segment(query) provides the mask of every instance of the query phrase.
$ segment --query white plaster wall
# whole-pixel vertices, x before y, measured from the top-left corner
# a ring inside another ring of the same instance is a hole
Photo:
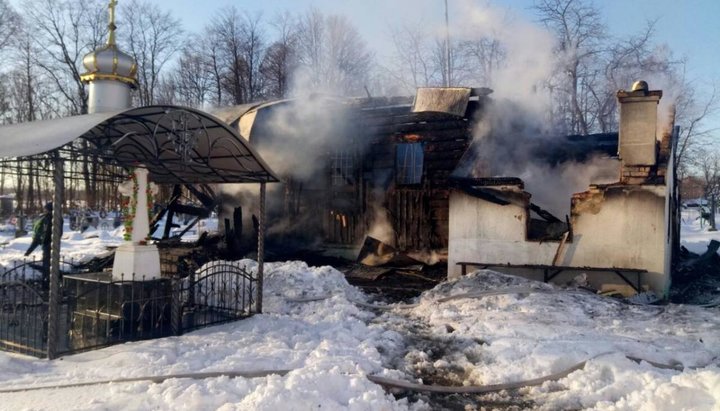
[[[449,225],[448,278],[457,278],[462,271],[456,262],[478,262],[504,264],[551,264],[558,246],[559,242],[526,242],[527,216],[524,208],[513,204],[503,206],[491,203],[466,194],[460,191],[452,190],[450,197]]]
[[[631,186],[629,190],[621,187],[609,189],[605,194],[604,199],[594,211],[586,210],[573,217],[573,241],[569,244],[560,265],[606,267],[639,268],[649,270],[643,277],[643,282],[660,295],[665,295],[667,278],[665,274],[666,221],[665,214],[665,186]],[[629,278],[634,281],[634,274]]]
[[[558,265],[575,266],[635,268],[645,269],[649,272],[643,275],[643,282],[659,295],[665,295],[669,281],[665,269],[666,223],[665,186],[632,186],[629,191],[622,187],[610,189],[596,207],[583,210],[573,218],[573,239],[567,243]],[[450,213],[448,269],[449,278],[459,277],[461,269],[456,263],[461,261],[506,264],[551,264],[559,245],[557,241],[540,242],[526,241],[526,214],[522,207],[514,205],[500,206],[454,190],[450,197]],[[593,273],[588,277],[597,281],[625,284],[618,277]],[[628,278],[635,282],[635,274],[630,274]],[[569,272],[560,277],[566,278],[574,273]]]

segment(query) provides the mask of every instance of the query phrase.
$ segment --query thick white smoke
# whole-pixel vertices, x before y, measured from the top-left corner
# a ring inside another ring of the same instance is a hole
[[[562,219],[570,211],[570,201],[573,193],[586,190],[591,183],[608,183],[619,180],[618,161],[599,156],[584,159],[580,162],[570,161],[560,164],[554,164],[538,154],[538,148],[549,144],[561,150],[564,136],[552,128],[552,104],[549,80],[562,62],[563,57],[557,53],[555,36],[545,28],[509,10],[469,0],[453,2],[453,7],[461,9],[451,26],[451,38],[457,42],[486,38],[497,39],[504,51],[504,59],[494,71],[492,84],[479,84],[494,89],[492,106],[487,109],[474,132],[476,142],[472,145],[478,152],[472,157],[476,164],[466,165],[457,172],[476,177],[520,177],[524,182],[526,191],[532,194],[532,201]]]
[[[314,95],[307,93],[287,102],[281,103],[258,114],[253,131],[252,142],[273,170],[282,175],[289,176],[301,181],[310,181],[321,171],[327,171],[327,156],[350,140],[346,112],[341,99],[324,95]]]
[[[562,218],[569,211],[570,197],[573,192],[585,190],[590,183],[610,182],[616,179],[616,164],[611,160],[594,158],[581,164],[573,163],[553,167],[536,159],[532,150],[538,140],[563,138],[559,133],[553,133],[550,119],[551,97],[547,82],[558,65],[555,37],[544,28],[508,10],[469,0],[451,1],[451,26],[450,33],[453,43],[491,38],[500,42],[504,55],[502,62],[494,70],[491,84],[457,84],[461,86],[489,86],[494,89],[493,105],[485,114],[475,133],[475,138],[483,140],[488,136],[493,136],[491,144],[476,144],[483,153],[478,153],[479,161],[485,164],[476,164],[468,168],[482,169],[486,163],[495,165],[492,170],[483,170],[487,176],[512,176],[522,178],[535,203]],[[319,95],[305,73],[297,73],[291,88],[297,99],[267,111],[267,118],[257,118],[256,123],[263,124],[264,130],[253,130],[253,139],[257,131],[258,140],[253,143],[272,168],[277,172],[309,185],[316,184],[328,175],[328,155],[347,142],[350,132],[341,101],[327,94]],[[376,217],[372,232],[385,241],[392,243],[392,234],[385,211],[380,207],[375,207]],[[444,35],[444,24],[441,20],[432,30],[440,36]],[[342,90],[323,90],[323,92],[342,95]],[[273,135],[271,140],[263,137]]]
[[[361,148],[349,121],[348,100],[332,93],[316,93],[311,82],[302,76],[292,76],[295,80],[292,86],[295,96],[291,99],[275,102],[258,110],[249,136],[252,144],[269,166],[283,181],[268,187],[268,235],[282,236],[288,244],[294,240],[299,244],[304,241],[312,241],[322,233],[324,215],[319,215],[318,210],[326,211],[320,206],[327,198],[317,198],[318,194],[328,186],[331,176],[331,156],[340,151],[351,152]],[[257,210],[257,193],[248,192],[244,186],[223,187],[227,200],[234,200],[232,207],[242,205],[244,209]],[[246,226],[251,226],[247,212],[244,216]]]
[[[451,3],[453,8],[459,8],[459,12],[455,12],[456,19],[452,21],[450,34],[453,42],[490,38],[498,40],[506,55],[499,68],[494,71],[492,84],[478,84],[493,88],[494,92],[493,97],[500,99],[508,99],[523,107],[527,114],[532,114],[544,119],[550,108],[550,96],[544,85],[555,69],[557,60],[555,52],[556,40],[552,33],[539,25],[529,21],[511,10],[469,0],[463,0]]]

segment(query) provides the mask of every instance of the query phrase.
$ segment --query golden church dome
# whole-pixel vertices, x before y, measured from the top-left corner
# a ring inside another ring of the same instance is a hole
[[[90,82],[96,80],[117,80],[131,85],[133,88],[137,86],[136,71],[137,73],[137,63],[133,57],[119,50],[115,42],[115,6],[118,2],[111,0],[109,7],[110,16],[108,41],[104,46],[100,47],[84,56],[83,60],[83,64],[86,70],[80,77],[83,82]]]

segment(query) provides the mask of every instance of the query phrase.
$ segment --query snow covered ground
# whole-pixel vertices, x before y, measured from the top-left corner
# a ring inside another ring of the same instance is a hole
[[[440,285],[422,294],[415,303],[376,308],[383,303],[347,284],[342,273],[331,267],[309,267],[300,261],[267,264],[263,314],[239,322],[208,328],[177,337],[125,344],[50,361],[0,352],[0,409],[5,410],[149,410],[305,410],[314,409],[387,410],[455,408],[464,406],[509,409],[689,410],[720,410],[720,309],[680,305],[638,306],[574,289],[567,290],[485,270]],[[562,372],[579,365],[578,369],[563,377],[530,387],[481,395],[411,394],[392,390],[395,396],[366,378],[371,375],[417,383],[462,386],[481,386],[528,380]],[[259,371],[292,370],[286,374],[254,378],[173,378],[160,383],[140,381],[6,393],[2,390],[159,375],[217,371]],[[82,240],[73,234],[62,244],[69,253],[92,255],[118,239],[119,232]],[[684,244],[696,244],[700,252],[713,234],[700,229],[698,221],[686,218]],[[1,261],[23,251],[23,238],[11,241],[0,254]],[[256,262],[243,260],[250,270],[256,269]]]

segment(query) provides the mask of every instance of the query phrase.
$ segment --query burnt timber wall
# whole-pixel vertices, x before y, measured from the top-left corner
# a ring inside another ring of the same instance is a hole
[[[360,243],[374,221],[376,208],[381,207],[387,210],[394,233],[395,246],[401,250],[423,250],[448,248],[449,194],[448,178],[467,149],[472,138],[472,122],[467,118],[441,113],[411,113],[408,106],[391,108],[360,110],[354,120],[357,124],[356,130],[361,130],[359,138],[369,144],[360,156],[359,179],[362,183],[356,186],[357,212],[353,219],[353,228],[344,236],[345,241],[333,235],[327,237],[328,241]],[[416,141],[423,144],[423,173],[421,185],[400,185],[396,178],[396,156],[397,144]]]
[[[409,99],[402,101],[388,101],[381,99],[364,99],[328,106],[328,113],[332,112],[333,126],[312,125],[313,119],[308,119],[304,132],[312,132],[314,126],[319,134],[331,129],[333,134],[328,144],[311,147],[321,156],[306,161],[320,161],[317,168],[323,170],[308,178],[291,173],[283,176],[283,186],[271,192],[270,227],[268,231],[268,242],[286,248],[291,242],[303,246],[320,239],[327,245],[359,246],[374,223],[378,209],[385,210],[393,232],[393,244],[402,250],[446,249],[448,244],[449,196],[448,178],[467,149],[472,138],[473,116],[483,104],[478,101],[470,101],[465,116],[431,112],[412,113]],[[423,144],[423,173],[420,185],[398,185],[396,179],[396,151],[399,143],[418,142]],[[284,139],[303,138],[302,133],[295,136],[282,136],[272,125],[273,110],[294,110],[290,103],[264,108],[264,113],[258,113],[252,133],[252,140],[256,147],[271,147]],[[352,174],[345,184],[333,183],[333,157],[340,151],[352,154],[353,167]],[[306,153],[296,152],[296,158],[304,162]],[[302,117],[291,117],[292,121],[302,122]]]

